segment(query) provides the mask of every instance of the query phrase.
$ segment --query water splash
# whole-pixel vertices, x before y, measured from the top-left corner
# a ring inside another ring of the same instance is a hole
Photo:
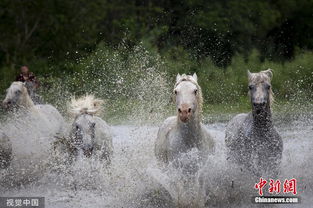
[[[1,170],[0,180],[4,182],[0,188],[0,196],[45,196],[47,207],[161,207],[251,207],[251,196],[258,195],[253,185],[259,180],[239,167],[228,162],[225,152],[224,136],[225,123],[212,124],[207,126],[216,141],[216,153],[210,156],[204,165],[197,163],[197,150],[192,150],[178,161],[167,168],[159,167],[154,155],[154,144],[159,124],[171,110],[170,104],[171,85],[162,69],[163,65],[160,59],[148,53],[140,45],[132,50],[111,51],[99,48],[91,57],[80,61],[80,68],[76,69],[71,77],[63,77],[57,80],[46,80],[50,87],[42,90],[46,100],[54,104],[66,115],[66,103],[75,92],[79,95],[86,93],[93,93],[107,101],[105,107],[107,111],[103,116],[111,122],[129,124],[125,125],[112,126],[113,132],[114,153],[111,165],[107,165],[97,160],[81,158],[71,164],[67,161],[65,156],[51,151],[50,143],[43,144],[38,140],[43,137],[41,131],[31,131],[28,123],[23,123],[19,125],[5,121],[8,125],[6,131],[22,136],[26,139],[16,144],[20,150],[15,153],[19,165],[14,166],[7,170]],[[313,189],[312,164],[313,152],[312,129],[313,123],[312,118],[304,111],[301,115],[288,114],[276,115],[275,120],[284,142],[284,148],[281,175],[276,179],[295,178],[299,179],[299,195],[302,199],[302,203],[294,207],[309,207],[312,203]],[[45,125],[33,119],[32,124],[39,129],[45,129]],[[28,151],[32,157],[25,157],[22,151]],[[198,171],[187,172],[190,166]],[[295,110],[289,108],[282,112],[287,112]],[[20,165],[27,165],[28,171]],[[204,120],[209,120],[207,115]],[[294,107],[299,108],[300,104]]]
[[[171,167],[167,168],[160,168],[157,164],[153,151],[155,137],[158,128],[154,126],[114,126],[114,156],[110,167],[96,160],[80,159],[70,166],[49,161],[48,171],[39,179],[23,187],[16,186],[2,190],[1,194],[10,196],[27,195],[38,195],[47,197],[47,207],[66,207],[81,206],[88,202],[90,206],[123,207],[229,207],[251,207],[251,196],[257,195],[254,185],[258,180],[239,168],[227,162],[224,146],[224,130],[225,124],[215,124],[208,127],[217,141],[216,154],[209,157],[208,161],[195,174],[185,174],[184,169]],[[285,147],[283,155],[282,172],[278,179],[297,177],[299,184],[299,195],[302,199],[302,204],[295,207],[308,207],[312,201],[312,169],[311,165],[312,155],[312,143],[310,135],[312,135],[312,122],[304,124],[300,121],[295,121],[296,130],[289,125],[279,127],[285,142]],[[184,159],[185,165],[189,159],[193,162],[197,151],[192,151]]]
[[[62,76],[58,79],[43,79],[42,82],[48,83],[46,87],[42,88],[42,94],[47,102],[51,103],[56,106],[64,114],[66,114],[66,107],[70,97],[74,95],[79,96],[86,94],[94,94],[95,96],[105,100],[105,111],[103,115],[110,122],[118,123],[130,121],[140,123],[145,123],[148,121],[155,122],[163,119],[165,114],[168,114],[170,108],[168,107],[171,102],[171,86],[164,68],[164,64],[159,56],[149,53],[141,44],[132,48],[122,45],[116,50],[112,50],[101,44],[93,54],[86,58],[80,60],[76,66],[72,75],[68,76]]]

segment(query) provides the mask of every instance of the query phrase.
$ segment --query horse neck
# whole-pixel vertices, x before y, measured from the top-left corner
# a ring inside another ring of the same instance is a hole
[[[35,106],[34,105],[34,104],[29,95],[25,93],[21,98],[20,101],[20,105],[27,109],[29,109]]]
[[[179,118],[177,115],[178,122],[177,120],[178,126],[178,130],[180,131],[182,138],[185,142],[190,144],[193,143],[200,143],[200,139],[201,139],[200,135],[201,131],[201,125],[199,112],[196,111],[194,115],[187,123],[183,123]]]
[[[261,132],[264,132],[269,129],[272,128],[273,124],[272,123],[272,115],[269,103],[266,108],[261,112],[259,113],[261,114],[255,114],[257,113],[253,110],[252,109],[253,123],[253,128],[257,130],[261,130]]]

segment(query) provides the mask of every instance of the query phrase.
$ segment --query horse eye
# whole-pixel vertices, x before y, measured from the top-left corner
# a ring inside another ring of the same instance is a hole
[[[249,90],[251,90],[255,87],[253,85],[249,85],[248,89],[249,87]]]
[[[174,91],[175,95],[177,95],[177,90]]]

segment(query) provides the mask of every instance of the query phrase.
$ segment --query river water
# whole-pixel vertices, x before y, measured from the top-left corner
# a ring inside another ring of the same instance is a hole
[[[46,207],[62,208],[71,207],[204,207],[260,207],[251,203],[251,196],[258,196],[258,191],[254,187],[260,178],[255,178],[233,164],[229,164],[225,156],[224,133],[226,123],[206,124],[217,144],[216,153],[210,157],[204,166],[197,172],[190,174],[184,174],[182,170],[170,167],[166,168],[159,167],[154,156],[154,142],[158,129],[158,125],[120,125],[112,126],[114,149],[114,155],[111,166],[107,166],[95,160],[81,158],[70,166],[64,165],[58,155],[50,156],[54,153],[49,153],[43,166],[38,166],[36,171],[24,171],[22,176],[20,170],[11,169],[8,178],[8,172],[2,170],[0,179],[8,181],[0,186],[0,195],[9,197],[18,196],[40,196],[45,197]],[[288,205],[294,207],[313,207],[313,176],[312,172],[313,146],[313,120],[309,117],[299,117],[287,122],[276,122],[279,131],[284,141],[284,147],[281,173],[276,179],[284,180],[293,178],[297,179],[297,194],[301,199],[301,203],[297,205]],[[195,160],[192,152],[185,157],[183,162]],[[27,182],[21,182],[20,177],[27,177]],[[266,189],[264,189],[265,195],[269,195]],[[34,147],[39,153],[40,148]],[[28,169],[35,169],[33,165]],[[277,205],[277,207],[284,207],[284,205]]]

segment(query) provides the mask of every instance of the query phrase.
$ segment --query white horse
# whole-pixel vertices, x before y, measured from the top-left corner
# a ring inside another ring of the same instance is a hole
[[[96,115],[100,113],[103,101],[99,99],[95,99],[93,95],[88,95],[78,99],[72,98],[70,105],[70,113],[74,115],[75,117],[70,134],[70,139],[65,141],[59,140],[63,145],[62,151],[67,151],[71,156],[75,156],[82,155],[88,157],[95,155],[101,159],[105,159],[110,164],[113,152],[112,137],[110,128],[106,122]]]
[[[51,148],[51,143],[55,140],[54,136],[59,135],[63,135],[65,131],[65,123],[63,118],[59,112],[51,105],[34,105],[34,104],[29,95],[26,88],[22,82],[13,82],[7,91],[7,94],[3,102],[3,105],[8,108],[12,108],[16,109],[8,118],[5,124],[1,125],[0,129],[7,135],[11,142],[13,158],[11,164],[16,169],[28,169],[42,165],[47,161],[45,161],[49,155],[48,153]]]
[[[28,114],[32,114],[39,117],[37,118],[43,120],[41,121],[46,123],[46,128],[51,130],[52,134],[60,134],[64,132],[64,124],[65,126],[64,120],[62,116],[58,111],[58,110],[51,105],[48,104],[44,105],[35,105],[31,99],[25,86],[22,82],[13,82],[7,91],[7,94],[2,104],[8,109],[14,109],[18,111],[22,116],[26,116],[24,113]]]
[[[159,129],[157,138],[155,144],[155,154],[157,159],[167,164],[175,159],[180,157],[180,153],[188,153],[191,149],[196,148],[200,151],[205,158],[209,153],[213,153],[215,144],[214,141],[205,127],[201,122],[203,99],[201,89],[197,82],[197,75],[193,73],[193,76],[183,74],[182,76],[178,74],[176,78],[176,83],[174,88],[174,92],[176,101],[177,116],[167,118]]]
[[[234,117],[229,123],[226,128],[226,134],[225,141],[228,152],[228,156],[230,160],[238,164],[242,165],[251,172],[260,176],[265,176],[261,174],[277,175],[279,172],[279,166],[281,161],[283,148],[283,142],[280,136],[274,127],[272,120],[271,108],[271,104],[273,101],[273,93],[271,87],[271,80],[273,75],[271,69],[266,70],[258,73],[250,73],[248,70],[249,88],[249,94],[251,98],[252,112],[245,114],[240,114]]]

